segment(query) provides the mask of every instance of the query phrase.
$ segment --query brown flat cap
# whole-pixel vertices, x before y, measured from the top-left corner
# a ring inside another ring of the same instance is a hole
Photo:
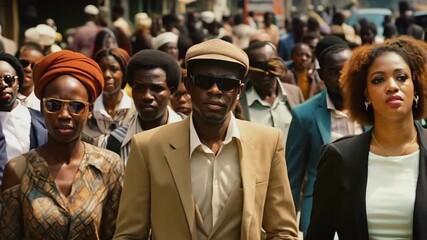
[[[188,62],[195,60],[216,60],[235,63],[242,65],[245,69],[245,75],[249,68],[249,60],[247,54],[243,50],[236,46],[228,42],[218,39],[211,39],[195,45],[188,49],[185,58],[186,65],[188,68]]]

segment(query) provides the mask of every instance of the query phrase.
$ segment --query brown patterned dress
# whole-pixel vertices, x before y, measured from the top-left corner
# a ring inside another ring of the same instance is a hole
[[[2,207],[0,215],[0,239],[82,239],[86,240],[95,239],[112,239],[115,229],[115,225],[123,182],[123,164],[118,155],[112,152],[85,143],[85,153],[74,178],[70,195],[67,197],[62,194],[50,174],[48,166],[45,160],[33,150],[12,160],[15,172],[21,177],[21,184],[12,187],[2,192],[0,202]]]

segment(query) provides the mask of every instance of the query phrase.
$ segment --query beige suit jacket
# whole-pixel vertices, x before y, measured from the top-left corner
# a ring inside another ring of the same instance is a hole
[[[177,239],[188,240],[197,238],[195,207],[192,192],[189,147],[190,122],[188,118],[180,122],[170,124],[138,134],[133,138],[128,163],[126,168],[124,186],[121,199],[116,231],[114,239],[147,239],[150,233],[155,240]],[[243,192],[243,208],[240,239],[261,239],[261,227],[266,233],[267,239],[297,239],[297,229],[295,212],[285,164],[282,135],[281,130],[244,121],[237,120],[241,138],[238,147],[240,162]],[[217,225],[224,227],[227,223],[227,219],[218,219]]]

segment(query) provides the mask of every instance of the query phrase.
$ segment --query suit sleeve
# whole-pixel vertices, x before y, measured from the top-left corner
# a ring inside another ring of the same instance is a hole
[[[141,151],[141,148],[134,137],[131,143],[131,148],[125,172],[124,184],[121,197],[115,234],[113,239],[148,239],[150,228],[150,214],[151,210],[150,197],[150,172],[146,161]]]
[[[299,114],[294,112],[289,129],[286,144],[286,157],[287,171],[289,178],[291,189],[296,211],[299,209],[300,195],[304,177],[307,169],[310,148],[309,146],[310,140],[307,131],[307,129],[301,121]]]
[[[265,202],[263,221],[262,226],[266,233],[266,239],[298,239],[298,233],[296,219],[296,215],[291,194],[284,156],[283,136],[281,131],[277,129],[276,145],[274,155],[271,164],[270,173]]]
[[[313,201],[313,206],[311,214],[310,224],[308,230],[306,240],[315,239],[334,239],[334,235],[336,230],[336,215],[335,211],[338,207],[338,201],[337,201],[339,194],[339,187],[338,187],[340,167],[338,161],[341,157],[339,153],[333,145],[329,144],[322,147],[320,161],[319,161],[317,178],[314,186]]]

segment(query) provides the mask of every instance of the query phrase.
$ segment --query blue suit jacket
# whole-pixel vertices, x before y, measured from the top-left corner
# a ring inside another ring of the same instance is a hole
[[[44,120],[42,113],[34,109],[28,108],[31,116],[30,140],[30,149],[33,149],[39,147],[47,142],[47,132]],[[0,158],[0,188],[2,184],[3,173],[5,166],[8,161],[6,154],[6,142],[2,131],[0,134],[0,153],[1,151]],[[1,127],[0,125],[0,129],[2,129]]]
[[[327,94],[326,89],[317,94],[304,103],[293,108],[293,115],[288,134],[286,148],[286,159],[289,178],[296,210],[300,209],[299,208],[301,187],[305,176],[307,176],[307,182],[304,193],[304,198],[302,204],[300,223],[300,230],[306,232],[309,224],[312,202],[313,188],[317,173],[317,167],[320,156],[319,155],[322,144],[331,143],[331,115],[327,108],[326,98]]]

